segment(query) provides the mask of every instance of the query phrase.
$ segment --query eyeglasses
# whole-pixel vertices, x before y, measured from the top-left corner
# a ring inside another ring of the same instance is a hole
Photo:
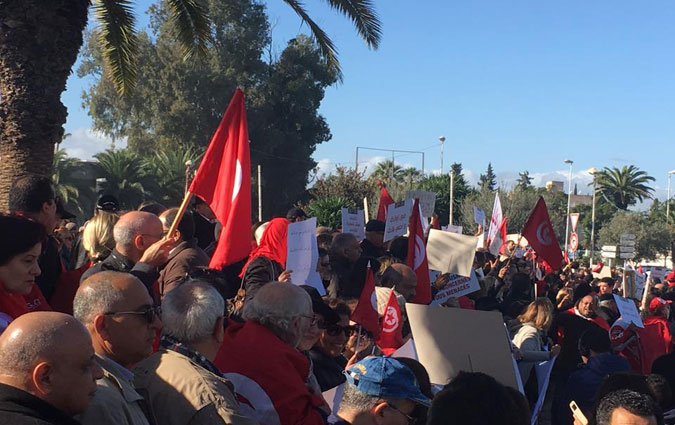
[[[310,327],[314,326],[319,324],[320,319],[314,315],[301,315],[301,317],[304,317],[310,319]]]
[[[145,310],[139,311],[131,311],[111,312],[107,312],[103,314],[112,316],[117,315],[137,315],[142,316],[148,324],[153,324],[155,317],[161,317],[161,306],[151,306]]]
[[[415,418],[403,412],[398,408],[394,405],[388,403],[388,407],[396,411],[402,415],[406,417],[409,425],[415,425],[417,422],[417,418]]]
[[[140,236],[149,236],[157,239],[160,240],[165,236],[163,232],[161,235],[147,234],[140,234]]]
[[[337,336],[341,333],[344,333],[345,336],[348,337],[355,332],[355,328],[351,326],[343,326],[345,327],[335,324],[331,325],[329,325],[325,328],[328,335],[331,336]]]

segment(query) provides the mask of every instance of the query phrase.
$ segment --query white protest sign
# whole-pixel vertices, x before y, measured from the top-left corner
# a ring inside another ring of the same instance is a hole
[[[644,326],[639,313],[635,304],[632,300],[624,298],[615,294],[613,294],[616,303],[621,317],[625,320],[633,323],[640,328],[644,328]]]
[[[477,207],[473,206],[474,218],[474,222],[479,225],[485,226],[485,212],[481,209]]]
[[[438,292],[430,304],[431,305],[438,305],[443,303],[452,297],[456,298],[476,291],[480,289],[480,286],[474,270],[471,270],[471,276],[469,277],[460,276],[455,274],[450,274],[450,279],[447,285],[443,289]]]
[[[341,209],[342,219],[342,232],[353,234],[360,241],[365,238],[365,225],[364,210],[350,210],[344,207]]]
[[[636,273],[635,284],[636,292],[636,296],[637,300],[642,298],[646,283],[646,277],[644,274]]]
[[[385,227],[385,232],[383,241],[386,242],[393,239],[398,236],[405,235],[407,232],[408,223],[413,204],[413,201],[409,199],[405,201],[389,205],[387,211],[387,215]]]
[[[449,232],[458,234],[462,234],[463,230],[463,227],[461,226],[452,225],[442,226],[442,230]]]
[[[531,425],[536,425],[544,403],[550,378],[551,373],[557,357],[557,356],[552,359],[547,361],[535,363],[535,371],[538,387],[538,399],[532,411],[531,421]]]
[[[432,217],[435,207],[436,193],[432,192],[420,191],[407,191],[404,199],[413,201],[417,198],[419,201],[423,217]]]
[[[337,386],[322,393],[324,399],[328,405],[331,411],[331,416],[330,414],[329,419],[339,420],[339,417],[337,415],[344,390],[344,383]],[[329,421],[329,423],[333,423],[333,421]]]
[[[666,268],[664,267],[657,266],[653,266],[649,272],[649,277],[652,281],[656,278],[660,279],[662,282],[665,277],[666,273]]]
[[[477,244],[477,238],[473,236],[463,235],[431,229],[429,235],[427,246],[427,256],[429,268],[445,273],[453,273],[462,276],[470,277]]]
[[[298,285],[309,285],[315,287],[321,295],[325,295],[325,290],[320,276],[317,271],[318,255],[318,248],[316,236],[316,218],[313,217],[303,221],[289,224],[287,236],[287,253],[286,270],[292,270],[291,279],[292,283]]]
[[[391,357],[397,358],[402,357],[412,358],[413,359],[418,360],[417,351],[413,339],[409,338],[407,342],[393,353],[392,353]]]

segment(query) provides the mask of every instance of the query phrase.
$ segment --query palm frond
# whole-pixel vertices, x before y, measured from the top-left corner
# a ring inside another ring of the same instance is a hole
[[[338,11],[351,20],[355,26],[359,35],[364,39],[369,48],[378,49],[381,38],[381,24],[375,10],[374,3],[370,0],[326,0],[329,5],[334,9]]]
[[[100,24],[99,41],[103,49],[105,59],[110,70],[112,79],[116,89],[120,95],[127,95],[135,87],[137,72],[137,65],[136,58],[138,46],[135,28],[135,19],[130,0],[94,0],[94,12]]]
[[[210,39],[210,22],[207,9],[202,0],[168,0],[169,9],[171,14],[170,18],[176,29],[179,41],[181,44],[182,52],[185,60],[192,59],[198,55],[204,57],[207,52],[207,43]]]
[[[330,69],[334,72],[339,82],[343,82],[343,76],[339,62],[337,58],[337,50],[333,42],[328,36],[309,16],[306,11],[302,2],[298,0],[284,0],[295,12],[300,17],[303,22],[307,24],[314,38],[319,46],[319,48]]]

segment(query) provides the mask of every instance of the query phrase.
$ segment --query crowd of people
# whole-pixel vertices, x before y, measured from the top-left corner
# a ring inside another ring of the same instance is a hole
[[[373,335],[351,320],[370,270],[374,278],[378,314],[382,317],[393,293],[401,308],[403,344],[412,337],[405,309],[418,290],[418,276],[408,265],[407,239],[404,235],[384,244],[385,223],[374,219],[366,222],[364,239],[331,228],[317,227],[318,269],[326,295],[311,286],[296,285],[286,265],[288,224],[308,218],[300,207],[251,229],[251,254],[219,271],[207,268],[219,238],[220,225],[207,204],[197,197],[170,234],[179,209],[147,202],[134,211],[122,211],[115,196],[100,196],[93,216],[80,227],[56,196],[50,179],[30,175],[17,180],[10,191],[9,212],[0,218],[0,424],[307,424],[529,424],[539,393],[535,364],[555,358],[541,423],[644,424],[675,423],[675,355],[672,351],[673,314],[670,305],[675,296],[675,274],[649,280],[637,304],[645,327],[639,327],[621,317],[613,294],[622,295],[622,270],[616,269],[600,280],[590,268],[570,261],[560,270],[545,270],[532,254],[509,242],[500,256],[478,248],[472,265],[481,285],[478,291],[444,301],[442,307],[501,312],[512,342],[512,351],[523,386],[522,392],[480,372],[462,371],[448,382],[432,382],[424,366],[416,359],[384,355]],[[448,274],[438,274],[430,283],[433,296],[449,283]],[[323,393],[340,388],[339,401],[328,400]]]

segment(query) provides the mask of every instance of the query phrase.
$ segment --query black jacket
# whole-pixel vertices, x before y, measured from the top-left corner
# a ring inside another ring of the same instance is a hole
[[[195,236],[198,240],[197,244],[201,249],[206,250],[215,240],[215,223],[212,223],[196,211],[195,211],[193,215],[195,224]]]
[[[38,261],[41,272],[41,274],[35,278],[35,281],[47,301],[49,302],[55,290],[56,285],[62,270],[61,256],[60,256],[58,244],[53,236],[49,235],[43,243],[42,247],[42,251]]]
[[[114,271],[130,273],[140,279],[152,295],[153,293],[153,285],[159,276],[157,269],[152,265],[144,263],[138,263],[134,264],[131,260],[124,256],[115,249],[107,258],[88,269],[81,277],[80,282],[82,282],[92,275],[102,271]]]
[[[4,384],[0,384],[0,424],[23,425],[79,425],[81,424],[65,413],[44,401],[26,392]]]
[[[357,267],[359,265],[350,263],[348,259],[333,255],[329,258],[332,272],[332,276],[328,291],[330,298],[337,297],[344,299],[359,299],[365,280],[365,268]]]
[[[276,281],[279,276],[283,271],[283,266],[277,262],[262,255],[259,255],[251,260],[246,269],[243,279],[243,285],[246,293],[245,298],[248,301],[253,297],[256,291],[269,282]]]
[[[324,392],[340,385],[346,381],[345,375],[342,373],[345,369],[348,360],[341,355],[334,358],[327,355],[324,352],[317,348],[313,348],[308,352],[313,365],[313,372],[319,384],[321,391]]]

